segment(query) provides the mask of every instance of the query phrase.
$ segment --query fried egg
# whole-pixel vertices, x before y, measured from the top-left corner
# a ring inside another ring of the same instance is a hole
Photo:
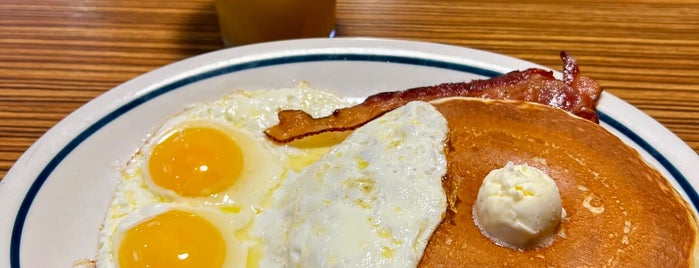
[[[446,159],[444,151],[447,129],[446,119],[431,105],[423,102],[412,102],[380,117],[357,129],[346,139],[306,169],[300,176],[286,180],[275,193],[272,207],[262,212],[253,226],[253,235],[261,240],[263,245],[260,267],[416,267],[431,235],[441,220],[446,210],[446,197],[443,191],[441,181],[446,172]]]
[[[324,116],[336,109],[354,104],[330,93],[310,88],[304,83],[295,88],[255,91],[241,91],[211,102],[195,104],[169,119],[153,133],[122,170],[122,179],[117,186],[100,233],[97,267],[132,267],[136,265],[156,267],[245,267],[249,261],[249,252],[255,242],[248,233],[257,216],[266,205],[273,191],[288,177],[293,177],[317,159],[344,136],[331,135],[319,138],[309,143],[278,145],[267,140],[262,131],[278,122],[277,113],[278,109],[301,109],[315,116]]]
[[[156,267],[244,267],[246,262],[245,249],[249,246],[249,242],[242,241],[233,235],[236,230],[235,217],[218,210],[212,208],[170,203],[155,203],[139,209],[126,216],[116,230],[114,245],[119,245],[113,253],[114,263],[117,267]]]

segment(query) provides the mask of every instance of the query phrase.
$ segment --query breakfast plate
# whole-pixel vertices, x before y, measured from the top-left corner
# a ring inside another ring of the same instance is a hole
[[[361,38],[337,38],[333,39],[307,39],[275,42],[225,49],[198,56],[168,65],[133,79],[99,96],[71,114],[51,129],[26,151],[0,183],[0,267],[72,267],[81,260],[93,259],[97,250],[98,234],[115,187],[120,178],[120,169],[161,123],[192,103],[214,100],[239,89],[252,90],[292,87],[306,81],[310,86],[358,99],[377,92],[399,90],[413,87],[491,77],[511,71],[542,66],[502,55],[467,48],[422,42]],[[662,173],[695,210],[699,207],[699,196],[695,190],[699,184],[699,156],[673,133],[639,110],[611,94],[604,92],[598,106],[601,125],[640,152],[641,156]],[[584,61],[581,68],[584,75]]]

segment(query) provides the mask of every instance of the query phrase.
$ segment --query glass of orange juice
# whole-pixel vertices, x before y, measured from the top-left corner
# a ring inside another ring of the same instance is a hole
[[[218,15],[219,24],[224,44],[228,46],[234,46],[269,41],[288,39],[319,37],[330,37],[334,35],[335,23],[335,12],[336,0],[214,0],[215,7]]]

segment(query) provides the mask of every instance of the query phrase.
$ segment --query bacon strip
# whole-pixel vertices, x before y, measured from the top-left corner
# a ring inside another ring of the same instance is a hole
[[[336,110],[330,115],[319,118],[314,118],[305,112],[298,110],[283,110],[278,113],[280,123],[267,129],[263,132],[271,139],[280,143],[285,143],[311,135],[332,131],[342,131],[355,129],[387,112],[413,101],[430,101],[441,98],[457,96],[504,100],[520,100],[539,103],[563,109],[581,117],[597,123],[596,105],[602,90],[597,82],[587,77],[579,76],[579,68],[574,58],[562,51],[560,55],[563,62],[563,80],[558,80],[553,76],[553,72],[537,68],[533,68],[521,71],[515,71],[489,79],[457,83],[446,83],[433,86],[421,87],[399,91],[378,93],[367,98],[363,103],[350,107]]]

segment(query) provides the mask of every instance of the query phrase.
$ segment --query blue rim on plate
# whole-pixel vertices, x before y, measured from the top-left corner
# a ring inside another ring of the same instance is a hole
[[[220,67],[206,72],[183,78],[161,86],[123,105],[101,118],[74,138],[53,157],[35,179],[31,185],[20,206],[15,219],[11,235],[10,254],[10,261],[11,267],[20,268],[20,246],[25,220],[34,200],[42,186],[57,166],[77,147],[84,141],[100,129],[129,111],[159,96],[190,84],[218,76],[245,70],[271,66],[295,63],[329,61],[353,61],[386,62],[428,67],[451,70],[488,77],[492,77],[503,74],[500,72],[463,64],[437,60],[403,56],[353,54],[349,53],[337,54],[321,54],[286,56],[252,61]],[[605,113],[598,111],[600,120],[630,139],[648,153],[665,168],[686,194],[689,200],[695,207],[699,207],[699,196],[685,176],[662,154],[648,142],[634,132],[629,128]]]

